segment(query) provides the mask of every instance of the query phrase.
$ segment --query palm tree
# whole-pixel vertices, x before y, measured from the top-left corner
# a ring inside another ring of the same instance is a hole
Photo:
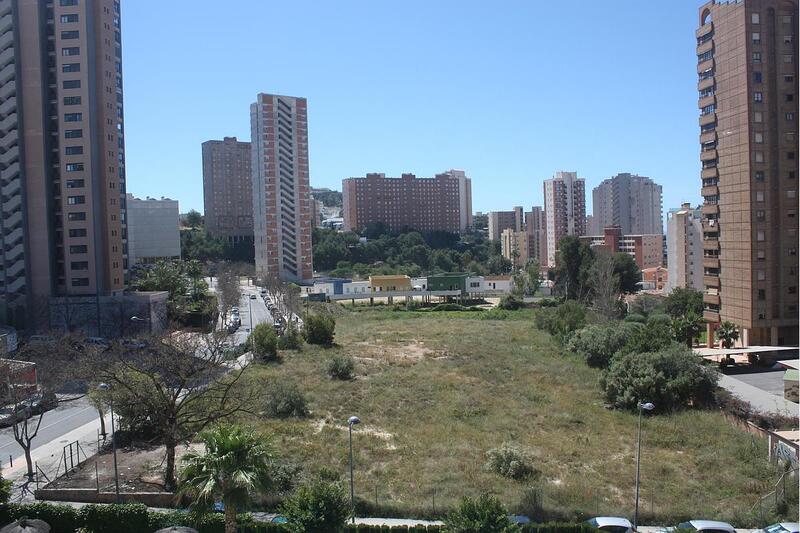
[[[202,434],[201,439],[205,445],[205,453],[188,452],[182,459],[183,467],[180,475],[179,495],[188,495],[194,499],[192,507],[201,512],[209,509],[217,499],[221,500],[224,506],[225,533],[235,533],[237,512],[248,505],[251,494],[270,490],[272,484],[269,473],[272,456],[269,447],[253,431],[234,425],[223,425]]]
[[[716,331],[716,335],[720,342],[723,348],[728,349],[732,347],[735,341],[739,339],[739,331],[736,325],[729,321],[723,321]]]
[[[691,349],[694,341],[700,334],[704,321],[702,317],[691,310],[679,317],[671,319],[671,325],[675,339],[679,342],[685,343]]]

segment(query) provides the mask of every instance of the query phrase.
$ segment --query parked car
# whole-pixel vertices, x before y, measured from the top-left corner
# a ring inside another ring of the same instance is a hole
[[[232,323],[227,326],[227,331],[230,335],[231,334],[235,333],[238,329],[238,325]]]
[[[239,316],[240,315],[235,315],[231,317],[231,323],[238,327],[241,325],[241,320]]]
[[[587,524],[595,528],[613,533],[633,533],[633,526],[627,518],[617,517],[596,517],[591,519],[587,520]]]
[[[675,527],[670,527],[659,530],[659,533],[667,533],[678,532],[681,530],[689,532],[694,531],[706,533],[736,533],[735,527],[725,522],[708,520],[691,520],[689,521],[680,523]]]
[[[799,533],[799,524],[796,522],[784,522],[782,523],[777,523],[766,527],[756,531],[762,533]]]
[[[237,306],[233,306],[230,311],[232,315],[233,314],[237,314],[239,313],[239,309]]]
[[[251,299],[255,299],[257,298],[256,294],[250,294],[249,298]]]

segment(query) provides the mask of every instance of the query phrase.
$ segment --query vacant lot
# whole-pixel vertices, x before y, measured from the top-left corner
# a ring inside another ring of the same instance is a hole
[[[632,514],[634,486],[635,415],[605,409],[597,383],[599,372],[564,354],[548,335],[534,328],[530,311],[515,312],[510,320],[480,320],[475,313],[424,313],[379,310],[348,313],[337,318],[336,348],[307,347],[301,352],[285,352],[283,363],[255,369],[260,378],[275,377],[294,380],[307,395],[311,413],[306,419],[258,420],[259,428],[272,437],[277,452],[312,473],[325,466],[347,476],[347,417],[358,414],[363,423],[354,429],[356,491],[366,505],[377,503],[383,512],[431,514],[435,502],[437,513],[451,506],[462,496],[492,491],[515,511],[534,513],[530,487],[540,488],[548,515],[566,518],[580,514]],[[681,516],[730,519],[740,523],[759,495],[768,493],[776,475],[766,462],[766,443],[731,426],[719,413],[705,411],[648,417],[644,423],[642,471],[642,511],[646,522],[668,522]],[[486,451],[508,442],[528,449],[540,474],[522,482],[503,478],[484,469]],[[350,355],[356,359],[357,378],[348,382],[330,380],[325,371],[326,360],[336,354]]]

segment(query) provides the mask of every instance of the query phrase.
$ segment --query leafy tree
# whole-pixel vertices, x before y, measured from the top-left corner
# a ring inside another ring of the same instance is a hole
[[[620,285],[617,277],[614,272],[615,268],[615,260],[610,254],[603,250],[595,256],[595,260],[590,272],[590,282],[593,290],[594,308],[602,315],[608,319],[615,319],[619,317],[621,304],[620,299]]]
[[[735,324],[729,321],[723,321],[717,329],[715,333],[723,348],[729,349],[733,347],[735,341],[739,339],[739,329]]]
[[[641,315],[646,318],[653,314],[659,314],[665,312],[665,300],[661,297],[648,294],[639,294],[630,304],[629,313]]]
[[[553,308],[541,308],[537,313],[535,317],[535,326],[553,335],[559,342],[566,342],[571,333],[582,328],[586,325],[586,308],[579,303],[573,300],[569,300]]]
[[[519,527],[509,519],[507,510],[495,496],[484,494],[476,499],[472,499],[467,497],[463,498],[459,506],[448,514],[445,519],[444,531],[448,533],[514,533],[520,531]]]
[[[313,314],[306,317],[303,327],[303,335],[307,343],[326,346],[331,346],[334,340],[335,324],[335,320],[331,315]]]
[[[197,211],[193,209],[186,214],[184,219],[185,225],[190,228],[194,229],[203,226],[204,221],[203,216]]]
[[[627,323],[634,327],[627,341],[622,347],[620,351],[624,353],[642,353],[659,351],[675,343],[671,326],[671,318],[665,315],[654,315],[647,319],[645,324],[638,326],[634,323]]]
[[[278,348],[282,350],[299,350],[302,346],[302,339],[294,320],[290,320],[287,325],[286,329],[283,334],[278,339]]]
[[[492,255],[487,262],[486,266],[490,274],[498,275],[502,274],[506,274],[511,271],[512,265],[511,261],[505,258],[501,255]]]
[[[287,523],[284,527],[289,531],[295,533],[315,532],[324,533],[337,533],[343,531],[347,519],[351,513],[349,500],[340,483],[321,479],[317,479],[298,488],[292,495],[285,499],[281,507],[281,514],[286,518]]]
[[[619,354],[612,358],[611,364],[601,377],[601,384],[607,401],[615,407],[625,409],[636,409],[639,401],[649,401],[654,403],[658,411],[667,412],[691,405],[702,405],[712,401],[717,381],[717,374],[708,367],[686,347],[675,344],[656,352]]]
[[[613,355],[621,349],[638,328],[627,324],[619,325],[612,326],[598,325],[591,325],[577,331],[570,337],[567,348],[584,359],[589,366],[603,368],[607,367]]]
[[[253,328],[248,338],[248,343],[255,359],[264,362],[268,362],[277,360],[277,336],[272,326],[265,323],[260,323]]]
[[[0,472],[0,504],[6,504],[9,500],[11,496],[12,488],[13,484],[11,480],[6,480]]]
[[[533,260],[528,263],[526,267],[528,290],[528,294],[535,295],[540,288],[542,283],[540,275],[541,266],[538,261]]]
[[[664,307],[666,312],[673,317],[679,317],[688,313],[692,312],[697,315],[702,315],[703,311],[703,297],[701,292],[691,288],[679,288],[674,289],[667,295]]]
[[[641,280],[641,272],[633,257],[629,254],[624,252],[618,252],[613,255],[614,267],[614,274],[617,280],[621,292],[628,294],[636,292],[640,289],[638,284]]]
[[[518,296],[512,295],[506,295],[502,297],[498,305],[499,309],[510,310],[516,310],[524,307],[524,303]]]
[[[225,533],[236,533],[237,529],[236,520],[237,512],[249,505],[251,495],[268,491],[272,488],[272,481],[270,476],[272,459],[271,452],[264,440],[253,432],[234,425],[224,425],[201,434],[201,439],[205,446],[205,453],[189,451],[182,457],[183,468],[180,475],[179,494],[193,498],[193,508],[200,512],[210,510],[218,497],[224,505],[224,517]]]
[[[592,266],[594,262],[594,254],[590,247],[575,236],[565,236],[560,241],[556,256],[555,283],[558,290],[565,298],[572,300],[587,298],[590,285],[589,280]]]
[[[699,336],[703,328],[704,322],[703,317],[691,311],[679,317],[671,319],[671,326],[673,335],[677,341],[686,344],[690,349],[694,342]]]
[[[203,262],[210,261],[219,260],[223,258],[226,244],[223,239],[210,236],[205,229],[199,228],[194,229],[185,229],[180,232],[181,248],[181,257],[185,259],[196,259]]]

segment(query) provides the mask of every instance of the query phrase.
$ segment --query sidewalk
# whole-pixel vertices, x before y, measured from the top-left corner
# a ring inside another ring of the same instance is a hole
[[[749,402],[755,410],[765,413],[770,413],[797,418],[800,411],[800,404],[789,401],[782,397],[768,392],[746,383],[729,375],[719,374],[719,386],[727,390],[732,394],[742,400]]]
[[[97,453],[97,439],[101,421],[97,418],[63,435],[59,438],[37,446],[34,438],[34,447],[31,452],[31,456],[35,469],[36,464],[51,480],[55,478],[56,473],[64,474],[63,455],[63,447],[77,440],[88,458]],[[4,468],[2,472],[4,478],[13,481],[11,502],[35,502],[33,494],[37,483],[28,481],[27,476],[27,464],[23,455],[15,462],[13,467]],[[110,414],[105,417],[106,430],[110,435]],[[40,485],[48,483],[46,479],[40,477]],[[86,459],[81,455],[81,460]]]

